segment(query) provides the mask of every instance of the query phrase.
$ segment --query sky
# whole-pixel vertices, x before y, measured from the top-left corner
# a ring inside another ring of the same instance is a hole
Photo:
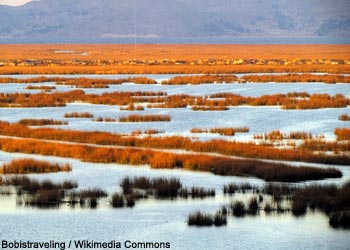
[[[0,5],[2,4],[6,5],[15,6],[19,6],[31,1],[33,0],[0,0]]]

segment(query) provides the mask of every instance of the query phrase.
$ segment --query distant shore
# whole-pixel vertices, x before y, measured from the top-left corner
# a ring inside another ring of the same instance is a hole
[[[317,44],[271,45],[263,44],[259,45],[215,44],[102,44],[0,44],[0,74],[4,75],[9,74],[113,74],[213,74],[245,73],[298,72],[345,73],[350,73],[350,44],[337,45],[333,44]]]

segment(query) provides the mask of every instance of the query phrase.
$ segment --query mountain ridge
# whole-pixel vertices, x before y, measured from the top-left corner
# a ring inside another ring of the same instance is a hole
[[[62,0],[58,1],[50,0],[42,0],[28,3],[22,6],[14,7],[0,5],[0,15],[4,21],[0,23],[0,38],[57,38],[61,37],[76,38],[82,38],[157,37],[163,38],[180,37],[314,37],[350,37],[350,1],[344,0],[333,1],[329,0],[291,1],[282,0],[278,1],[274,0],[263,1],[259,0],[219,0],[215,1],[201,0],[174,0],[170,1],[158,0],[134,0],[130,1],[120,0]]]

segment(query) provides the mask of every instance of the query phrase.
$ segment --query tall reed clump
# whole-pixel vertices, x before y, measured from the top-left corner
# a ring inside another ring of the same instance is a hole
[[[95,119],[92,121],[97,122],[116,122],[116,119],[108,117],[102,118],[104,117],[99,117]]]
[[[130,104],[126,107],[120,107],[120,110],[123,111],[132,111],[136,110],[139,111],[143,111],[144,109],[145,108],[141,105],[134,105],[134,103],[128,103]]]
[[[114,193],[112,196],[111,200],[111,204],[113,208],[121,208],[125,206],[130,208],[135,206],[135,202],[138,198],[137,195],[133,194],[127,195],[120,194],[118,193]]]
[[[138,189],[147,191],[148,193],[153,194],[158,198],[175,198],[178,196],[178,192],[182,185],[179,179],[175,178],[168,179],[164,178],[153,178],[153,179],[146,177],[135,177],[132,179],[127,177],[122,180],[121,185],[124,194],[133,194],[134,189]]]
[[[202,199],[209,197],[215,197],[216,191],[215,193],[215,189],[206,189],[202,187],[193,187],[189,188],[182,188],[178,191],[178,195],[182,198],[184,198],[186,199],[190,197],[193,199],[199,198]]]
[[[124,199],[123,195],[116,193],[115,193],[112,195],[111,202],[112,207],[116,208],[120,208],[124,206]]]
[[[233,216],[238,217],[242,217],[247,213],[246,208],[244,203],[240,201],[235,201],[237,202],[232,203],[230,207],[231,207],[231,209]]]
[[[53,163],[45,161],[41,161],[32,159],[15,159],[10,162],[6,164],[3,165],[0,169],[0,173],[7,174],[20,174],[41,173],[46,173],[63,172],[67,172],[71,171],[71,167],[70,164],[67,164],[61,165],[57,163]]]
[[[256,186],[249,183],[243,183],[239,184],[233,183],[229,183],[223,186],[223,193],[231,195],[236,193],[237,192],[245,193],[246,191],[250,190],[254,193],[259,193],[260,191],[260,189]]]
[[[343,228],[350,229],[350,212],[349,210],[347,211],[339,211],[331,213],[330,216],[329,223],[332,227],[337,228]]]
[[[187,223],[190,226],[199,226],[197,227],[211,226],[215,225],[216,226],[223,226],[227,224],[227,216],[220,211],[217,211],[214,215],[198,211],[193,213],[192,213],[188,216]]]
[[[345,114],[340,115],[338,119],[341,121],[350,121],[350,116],[348,114],[344,113]]]
[[[250,199],[248,203],[248,213],[253,215],[257,214],[259,210],[259,206],[257,197],[254,197],[250,198]]]
[[[27,198],[26,203],[28,205],[40,207],[53,207],[58,206],[61,202],[64,196],[63,193],[56,189],[40,189],[33,197],[29,198]]]
[[[83,206],[87,203],[88,204],[90,208],[96,208],[98,204],[98,200],[101,198],[106,197],[108,196],[107,192],[99,188],[93,188],[91,189],[86,189],[75,192],[70,193],[69,198],[69,202],[74,205],[74,204],[79,203]]]
[[[328,215],[329,219],[329,224],[334,227],[350,228],[350,183],[347,183],[340,187],[333,185],[314,185],[301,188],[295,191],[292,197],[292,210],[293,214],[297,216],[304,215],[308,209],[313,210],[317,209],[323,212]]]
[[[335,132],[336,137],[337,135],[337,140],[350,140],[350,128],[336,128],[334,134]]]

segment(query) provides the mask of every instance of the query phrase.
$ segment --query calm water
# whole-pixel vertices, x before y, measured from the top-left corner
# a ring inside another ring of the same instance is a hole
[[[85,209],[73,209],[65,205],[60,209],[41,210],[16,205],[15,195],[0,196],[0,239],[41,241],[48,240],[63,241],[87,239],[97,241],[126,241],[171,242],[171,249],[303,249],[350,249],[350,231],[332,229],[328,224],[328,218],[320,213],[311,213],[297,219],[290,214],[265,216],[263,212],[257,217],[249,216],[241,219],[230,217],[226,227],[218,228],[199,228],[187,226],[186,219],[189,213],[198,210],[214,212],[222,205],[227,204],[235,198],[224,196],[222,192],[222,185],[232,182],[242,183],[247,182],[261,187],[265,182],[255,178],[227,177],[217,176],[207,173],[199,173],[177,170],[152,170],[147,166],[135,167],[112,164],[101,164],[83,163],[77,160],[0,152],[0,164],[15,158],[29,157],[63,163],[69,162],[73,168],[73,172],[42,175],[28,175],[34,178],[43,180],[48,178],[54,181],[68,180],[76,180],[81,188],[101,187],[110,193],[120,191],[119,183],[126,176],[175,177],[180,178],[184,186],[196,186],[216,189],[217,197],[201,200],[151,200],[139,201],[133,209],[113,209],[109,207],[108,199],[102,200],[99,208],[95,210]],[[337,127],[350,127],[350,122],[338,122],[338,116],[345,112],[350,112],[349,108],[295,111],[291,110],[282,110],[278,107],[233,107],[227,112],[195,112],[188,109],[147,109],[142,112],[131,112],[149,114],[170,114],[173,120],[168,123],[97,123],[87,119],[68,119],[69,125],[61,127],[68,129],[95,130],[127,133],[137,129],[158,128],[170,135],[177,134],[192,136],[189,131],[192,127],[235,126],[250,126],[250,132],[226,139],[248,140],[256,133],[262,133],[276,129],[286,132],[293,131],[304,131],[326,135],[326,139],[334,139],[333,130]],[[170,94],[187,93],[202,95],[221,92],[230,92],[254,96],[282,92],[304,91],[312,93],[350,94],[350,85],[340,84],[333,85],[321,84],[262,84],[179,86],[148,86],[129,84],[114,86],[106,91],[116,91],[153,90],[166,91]],[[14,122],[24,118],[44,118],[63,119],[64,113],[75,111],[90,111],[97,117],[101,116],[114,118],[131,113],[120,111],[118,106],[79,104],[70,104],[63,108],[17,109],[0,109],[0,119]],[[340,179],[324,180],[315,183],[334,183],[339,184],[350,180],[350,166],[337,166],[343,173],[344,177]],[[23,85],[7,84],[0,86],[0,92],[10,92],[23,91]],[[200,135],[202,139],[216,138],[216,135]],[[172,76],[160,75],[153,78],[161,80]],[[85,90],[90,93],[103,90]],[[316,182],[309,182],[302,185]],[[249,198],[249,194],[244,197]]]
[[[43,180],[49,178],[54,181],[60,181],[66,179],[78,181],[80,188],[102,187],[111,193],[120,190],[118,185],[124,176],[145,176],[155,177],[159,176],[180,178],[185,186],[198,186],[216,189],[217,195],[215,199],[211,198],[202,200],[157,201],[151,200],[139,201],[133,209],[110,209],[107,200],[102,200],[99,208],[95,210],[85,209],[73,209],[65,205],[60,209],[43,210],[24,207],[16,204],[15,196],[0,196],[0,238],[4,239],[41,241],[49,239],[59,241],[88,239],[98,241],[108,241],[112,240],[121,241],[129,240],[136,241],[165,241],[171,243],[171,249],[285,249],[314,249],[314,245],[321,249],[346,249],[350,243],[349,231],[332,229],[328,224],[328,218],[324,215],[319,213],[309,214],[303,217],[297,218],[289,214],[265,216],[263,212],[259,216],[253,217],[237,218],[229,217],[227,228],[205,228],[187,227],[186,220],[188,214],[198,210],[212,212],[236,198],[231,198],[222,194],[222,185],[232,182],[243,183],[247,182],[259,186],[264,185],[263,181],[253,178],[229,177],[216,176],[211,174],[182,171],[161,170],[157,171],[144,167],[132,167],[113,164],[100,164],[82,163],[76,160],[55,157],[29,156],[38,159],[44,159],[61,163],[68,162],[72,164],[74,170],[70,173],[63,173],[43,175],[28,175],[34,178]],[[12,154],[0,152],[0,159],[6,162],[14,158],[24,157],[24,154]],[[239,200],[244,195],[238,195]]]

